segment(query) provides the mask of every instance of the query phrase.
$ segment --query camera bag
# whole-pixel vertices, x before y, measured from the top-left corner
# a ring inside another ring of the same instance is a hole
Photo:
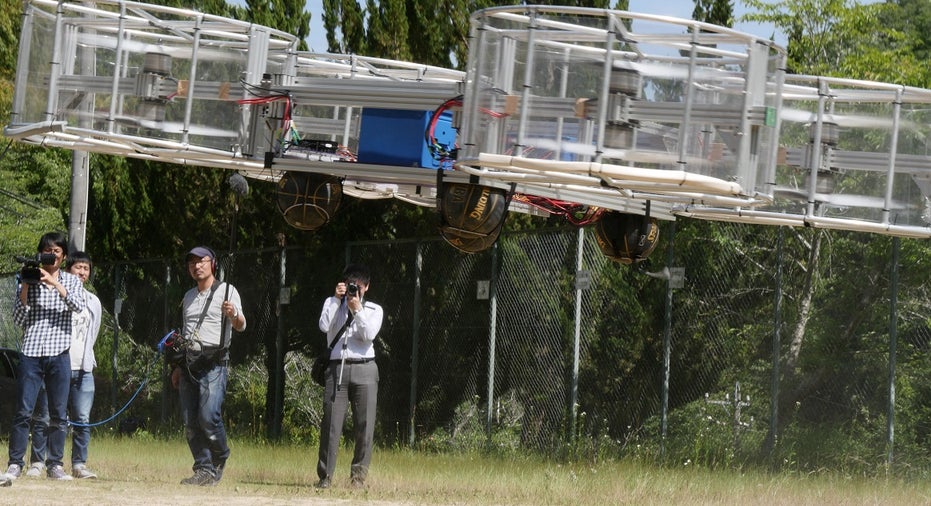
[[[181,339],[182,345],[177,347],[173,347],[166,356],[166,360],[171,364],[185,367],[190,374],[196,374],[212,367],[226,358],[227,341],[224,331],[226,319],[225,314],[221,321],[221,333],[223,337],[221,345],[217,346],[201,344],[199,349],[194,349],[190,339]],[[194,336],[201,327],[216,291],[220,284],[219,280],[215,281],[193,333]]]

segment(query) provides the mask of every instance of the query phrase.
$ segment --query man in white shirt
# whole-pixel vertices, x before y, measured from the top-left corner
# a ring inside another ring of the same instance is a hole
[[[374,342],[383,322],[383,310],[379,305],[364,299],[370,283],[370,272],[365,266],[354,264],[346,267],[333,295],[325,299],[318,327],[324,332],[327,346],[339,335],[332,349],[326,375],[324,398],[324,414],[321,426],[317,470],[319,481],[314,485],[318,488],[330,488],[344,422],[348,407],[352,406],[355,446],[350,472],[351,487],[363,488],[372,455],[379,373],[375,360]]]

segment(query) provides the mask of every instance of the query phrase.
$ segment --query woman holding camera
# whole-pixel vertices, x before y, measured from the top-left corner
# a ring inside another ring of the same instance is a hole
[[[370,272],[362,265],[354,264],[346,267],[343,273],[343,281],[336,285],[335,294],[325,300],[318,327],[325,333],[327,345],[334,341],[326,376],[324,399],[324,413],[320,431],[320,443],[317,470],[318,477],[317,488],[329,488],[335,470],[337,454],[347,409],[352,406],[355,448],[350,475],[352,487],[359,488],[364,486],[372,454],[379,375],[375,361],[374,340],[382,325],[383,311],[379,305],[363,300],[370,283]]]

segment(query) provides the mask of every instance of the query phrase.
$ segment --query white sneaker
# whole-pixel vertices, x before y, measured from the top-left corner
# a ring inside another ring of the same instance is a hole
[[[5,472],[2,477],[10,480],[14,480],[21,476],[22,471],[22,467],[16,464],[10,464],[6,472]]]
[[[83,464],[77,464],[72,466],[72,476],[76,479],[92,479],[97,478],[97,475],[90,470]]]
[[[44,474],[46,469],[46,465],[40,461],[36,463],[32,463],[25,473],[25,476],[30,477],[40,477]]]
[[[55,465],[47,469],[47,478],[53,480],[71,480],[74,478],[72,476],[64,472],[63,466],[59,465]]]

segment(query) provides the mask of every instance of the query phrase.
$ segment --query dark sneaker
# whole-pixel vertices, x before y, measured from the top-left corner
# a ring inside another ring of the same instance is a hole
[[[30,477],[40,477],[45,473],[46,469],[46,465],[41,462],[35,462],[37,463],[32,463],[25,473],[25,476]]]
[[[215,466],[215,480],[216,482],[220,482],[222,478],[225,466],[225,462],[224,462]]]
[[[361,489],[365,488],[364,478],[358,477],[352,477],[350,481],[350,484],[351,488],[356,489]]]
[[[326,489],[330,488],[331,484],[331,481],[329,477],[328,477],[320,479],[317,483],[315,483],[314,487],[320,489]]]
[[[205,469],[199,469],[195,471],[194,475],[188,478],[181,480],[182,485],[211,486],[216,486],[217,480],[213,473]]]
[[[91,471],[83,464],[76,464],[72,466],[72,476],[77,479],[93,479],[97,478],[97,475]]]
[[[3,475],[3,477],[12,480],[19,478],[22,473],[22,466],[15,464],[10,464],[7,470]]]
[[[48,479],[57,480],[73,480],[72,476],[66,473],[61,465],[55,465],[47,469],[47,475]]]

